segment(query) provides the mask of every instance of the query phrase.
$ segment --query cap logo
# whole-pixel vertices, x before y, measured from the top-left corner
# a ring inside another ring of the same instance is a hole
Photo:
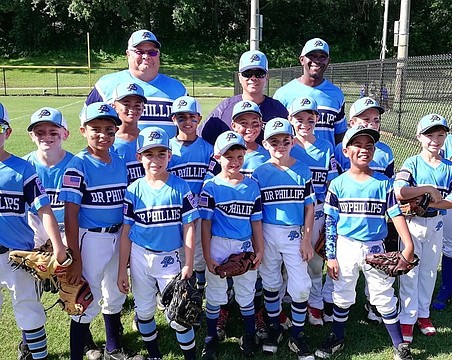
[[[435,114],[434,113],[430,119],[431,123],[432,122],[440,121],[442,119],[437,115]]]
[[[143,32],[142,37],[144,39],[153,39],[153,37],[151,33],[152,32]]]
[[[241,105],[242,110],[244,110],[248,108],[250,108],[253,106],[248,102],[243,102],[242,107]]]
[[[177,106],[179,110],[181,107],[187,106],[187,102],[186,101],[182,99],[183,100],[180,100]]]
[[[273,130],[276,130],[278,128],[283,127],[283,123],[280,121],[275,121],[273,125]]]
[[[356,130],[359,130],[366,129],[366,127],[362,125],[360,125],[356,127]]]
[[[98,110],[99,113],[109,113],[110,111],[109,107],[106,105],[101,105]]]
[[[315,48],[316,47],[320,47],[324,45],[322,41],[318,40],[314,43]]]
[[[157,140],[162,138],[161,134],[157,131],[153,131],[149,134],[148,138],[150,141]]]
[[[228,133],[227,137],[226,138],[227,141],[230,141],[234,139],[237,139],[237,136],[233,133]]]
[[[251,62],[259,62],[260,60],[260,59],[259,55],[255,54],[253,54],[250,59]]]
[[[307,98],[305,98],[300,101],[300,105],[303,106],[311,104],[311,101]]]
[[[127,88],[128,91],[137,91],[137,89],[138,89],[136,84],[132,83],[133,84],[129,84]]]
[[[374,105],[374,101],[371,99],[366,99],[365,103],[363,104],[366,106],[370,105]]]
[[[45,109],[43,109],[39,114],[38,116],[39,118],[46,117],[50,116],[51,114],[49,110]]]

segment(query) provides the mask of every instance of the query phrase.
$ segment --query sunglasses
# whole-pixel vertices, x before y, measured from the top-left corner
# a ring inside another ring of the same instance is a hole
[[[248,79],[252,77],[253,75],[257,78],[260,79],[265,78],[265,77],[267,74],[268,73],[261,69],[252,69],[248,70],[241,72],[241,76]]]
[[[144,50],[134,49],[130,49],[128,50],[132,51],[139,56],[143,56],[145,54],[150,57],[154,57],[158,56],[160,52],[157,50]]]
[[[9,126],[5,124],[1,124],[0,127],[0,134],[2,134],[6,133],[6,132],[9,127]]]

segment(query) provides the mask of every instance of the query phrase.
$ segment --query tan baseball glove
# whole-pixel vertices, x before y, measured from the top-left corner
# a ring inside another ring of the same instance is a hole
[[[423,216],[426,212],[429,206],[431,200],[431,196],[427,193],[420,196],[411,199],[405,200],[400,201],[400,207],[404,216]]]
[[[65,311],[70,315],[80,315],[84,313],[86,309],[91,303],[93,300],[93,296],[90,288],[88,283],[82,278],[79,284],[75,285],[70,285],[67,279],[65,274],[61,276],[58,276],[58,281],[57,286],[59,290],[59,300],[55,303],[58,303],[62,308]]]

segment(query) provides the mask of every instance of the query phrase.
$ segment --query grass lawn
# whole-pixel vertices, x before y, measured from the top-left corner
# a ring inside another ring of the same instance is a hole
[[[83,105],[84,97],[62,97],[0,96],[0,102],[6,106],[10,114],[13,131],[12,137],[7,141],[6,148],[13,153],[22,156],[35,148],[26,131],[32,112],[44,106],[50,106],[60,109],[68,121],[71,134],[65,145],[68,150],[76,153],[86,145],[78,130],[78,115]],[[363,287],[362,281],[359,281],[357,303],[352,309],[347,328],[346,349],[337,359],[368,360],[392,359],[390,341],[383,325],[375,325],[365,322]],[[437,336],[430,338],[423,336],[416,328],[413,349],[416,359],[428,360],[452,360],[452,306],[445,311],[441,313],[433,312],[432,319],[438,330]],[[47,331],[49,338],[50,359],[69,359],[69,317],[57,307],[48,311]],[[0,344],[0,359],[16,359],[17,345],[20,339],[20,333],[15,324],[9,296],[3,288],[2,293],[4,297],[2,317],[0,323],[0,334],[3,334],[3,340]],[[242,329],[237,308],[233,312],[231,324],[227,329],[228,338],[221,346],[219,360],[240,359],[244,358],[238,350],[237,340],[242,334]],[[166,360],[183,358],[175,341],[174,332],[167,327],[160,312],[157,312],[157,319],[160,346]],[[145,354],[139,335],[131,330],[133,314],[130,298],[126,304],[123,316],[123,322],[125,329],[125,347]],[[330,330],[330,326],[317,328],[306,325],[306,332],[309,337],[309,343],[313,350],[321,343]],[[406,148],[416,152],[416,142],[404,142],[394,135],[383,135],[383,140],[392,146],[396,155]],[[277,355],[266,357],[270,360],[277,359],[296,359],[296,355],[287,349],[287,333]],[[97,317],[92,325],[93,338],[100,344],[104,342],[103,322],[101,317]],[[222,99],[218,98],[199,98],[205,118]],[[43,300],[45,308],[51,306],[57,299],[56,295],[45,294]],[[198,353],[200,353],[205,332],[205,324],[197,334]],[[255,358],[263,356],[259,351]]]

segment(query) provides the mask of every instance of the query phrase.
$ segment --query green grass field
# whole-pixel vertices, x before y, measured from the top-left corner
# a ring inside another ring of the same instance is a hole
[[[13,129],[12,137],[7,141],[6,148],[13,153],[21,156],[35,149],[26,131],[32,112],[44,106],[50,106],[60,109],[68,121],[71,134],[64,147],[75,153],[86,145],[78,129],[78,115],[83,105],[84,97],[46,97],[18,96],[8,97],[0,96],[0,102],[6,106],[9,112]],[[364,321],[366,314],[363,308],[364,301],[362,280],[358,287],[357,303],[352,309],[347,328],[346,349],[337,359],[368,360],[392,359],[390,341],[383,325],[372,325]],[[430,338],[423,336],[416,328],[413,350],[416,359],[428,360],[452,360],[452,306],[445,311],[440,313],[432,312],[432,319],[437,328],[437,336]],[[50,359],[69,359],[69,317],[57,307],[48,311],[47,329],[49,340]],[[20,333],[15,324],[9,295],[4,288],[2,294],[4,298],[2,317],[0,321],[0,332],[4,339],[0,343],[0,359],[16,359],[17,345],[20,340]],[[237,342],[242,333],[241,322],[236,308],[233,313],[231,324],[227,329],[228,339],[221,344],[219,360],[242,359]],[[166,360],[183,358],[176,343],[174,332],[167,327],[160,313],[157,313],[160,346]],[[139,335],[131,330],[133,311],[130,298],[126,303],[123,315],[123,322],[125,329],[125,347],[145,354]],[[330,326],[317,328],[307,325],[306,330],[312,350],[319,345],[330,330]],[[398,147],[402,150],[409,147],[416,151],[416,142],[404,142],[392,135],[385,135],[384,140],[390,144],[396,154]],[[104,342],[103,322],[101,317],[97,317],[91,326],[95,341],[100,344]],[[283,359],[296,359],[296,355],[287,349],[287,333],[277,355],[266,357],[270,360]],[[216,98],[200,98],[204,116],[207,116],[210,112],[222,99]],[[205,333],[205,324],[197,334],[197,347],[200,354]],[[56,295],[45,294],[43,300],[44,306],[49,307],[57,300]],[[263,356],[259,352],[255,359]]]

